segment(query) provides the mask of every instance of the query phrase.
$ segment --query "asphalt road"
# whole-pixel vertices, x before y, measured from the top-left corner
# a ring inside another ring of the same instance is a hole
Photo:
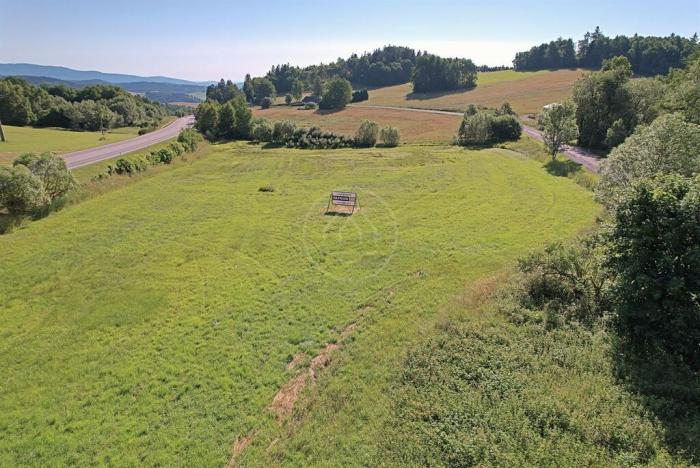
[[[61,155],[66,161],[68,167],[72,169],[88,165],[111,158],[117,157],[130,152],[137,151],[172,138],[176,137],[180,131],[194,123],[194,116],[185,116],[176,120],[169,124],[157,130],[134,138],[102,146],[74,152],[68,153]]]
[[[575,162],[580,164],[593,172],[598,172],[600,160],[598,156],[580,147],[571,145],[567,145],[563,149],[562,153]],[[462,116],[463,113],[458,112],[411,108],[407,107],[361,105],[356,107],[362,107],[419,112],[437,114]],[[541,132],[539,130],[523,125],[523,132],[540,141],[543,140]]]

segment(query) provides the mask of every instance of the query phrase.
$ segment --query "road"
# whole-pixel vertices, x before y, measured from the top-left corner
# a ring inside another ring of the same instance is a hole
[[[194,116],[185,116],[176,120],[165,126],[149,133],[130,139],[110,144],[84,150],[68,153],[61,155],[66,161],[68,167],[72,169],[84,166],[132,152],[140,150],[175,137],[179,134],[180,131],[194,123]]]
[[[566,145],[561,152],[566,155],[571,160],[583,166],[589,170],[596,173],[599,171],[599,166],[600,160],[598,156],[580,147],[571,145]],[[444,111],[428,109],[422,109],[406,107],[382,106],[366,105],[356,106],[363,107],[393,110],[399,110],[437,114],[463,116],[461,112]],[[523,132],[540,141],[544,141],[542,135],[539,130],[523,125]]]

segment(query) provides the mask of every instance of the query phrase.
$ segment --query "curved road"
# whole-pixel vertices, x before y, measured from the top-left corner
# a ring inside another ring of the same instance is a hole
[[[84,166],[132,152],[137,151],[172,138],[176,137],[181,130],[194,124],[194,116],[185,116],[176,120],[165,126],[149,133],[130,139],[89,149],[68,153],[61,155],[66,161],[68,167],[72,169]]]
[[[580,147],[571,145],[567,145],[563,149],[562,153],[575,162],[580,164],[593,172],[598,173],[600,160],[598,156]],[[459,112],[445,111],[404,107],[367,105],[359,105],[358,107],[375,108],[380,109],[399,110],[437,114],[463,116],[464,114]],[[523,132],[540,141],[544,141],[542,135],[539,130],[523,125]]]

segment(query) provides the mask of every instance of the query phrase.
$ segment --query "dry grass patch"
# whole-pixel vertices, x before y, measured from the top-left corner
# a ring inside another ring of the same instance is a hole
[[[406,112],[401,110],[379,109],[356,107],[349,107],[341,111],[307,110],[300,110],[296,107],[277,106],[264,110],[254,108],[254,116],[268,119],[272,121],[288,119],[294,121],[303,126],[317,126],[323,129],[350,136],[354,135],[362,120],[368,119],[376,122],[381,126],[393,125],[399,129],[401,136],[401,141],[405,143],[450,143],[458,128],[461,120],[459,116]]]
[[[518,114],[537,113],[542,106],[569,96],[575,81],[585,73],[583,70],[559,70],[550,72],[534,73],[522,73],[509,71],[507,76],[491,77],[487,74],[480,74],[477,88],[468,91],[433,93],[413,93],[410,83],[371,90],[369,94],[369,100],[358,104],[366,106],[390,106],[459,111],[464,111],[469,104],[474,104],[492,107],[496,107],[507,101]],[[491,72],[494,74],[503,72]]]

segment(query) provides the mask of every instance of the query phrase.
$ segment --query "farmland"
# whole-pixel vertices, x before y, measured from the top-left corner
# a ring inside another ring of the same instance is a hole
[[[302,110],[296,107],[280,106],[275,106],[268,109],[254,109],[254,116],[268,119],[272,121],[281,120],[292,120],[302,126],[318,126],[325,130],[347,135],[353,136],[362,120],[368,119],[376,122],[381,126],[391,125],[397,127],[401,133],[402,141],[408,143],[450,143],[457,130],[461,120],[460,116],[407,112],[400,110],[363,108],[353,106],[337,111],[309,110]]]
[[[383,454],[380,435],[393,418],[390,390],[402,367],[405,350],[433,329],[443,310],[477,278],[497,273],[522,253],[542,246],[548,240],[568,238],[591,225],[599,210],[590,193],[571,180],[547,174],[540,163],[504,149],[473,151],[455,147],[404,146],[393,149],[314,151],[268,149],[242,142],[209,146],[210,156],[145,178],[70,207],[0,238],[5,255],[0,273],[0,321],[2,369],[0,465],[80,465],[116,463],[122,465],[223,465],[235,451],[243,464],[335,462],[339,464],[377,464]],[[322,371],[286,420],[288,412],[269,409],[275,395],[323,349],[331,351],[329,368]],[[330,189],[355,190],[359,195],[361,210],[352,217],[323,216]]]
[[[543,105],[558,101],[570,95],[574,82],[585,72],[581,70],[566,70],[531,72],[518,72],[507,70],[505,71],[479,73],[476,88],[468,91],[433,93],[413,93],[410,83],[369,90],[369,100],[358,104],[360,106],[386,106],[409,107],[456,111],[464,111],[469,104],[473,104],[491,107],[497,107],[507,100],[517,114],[539,113]]]

